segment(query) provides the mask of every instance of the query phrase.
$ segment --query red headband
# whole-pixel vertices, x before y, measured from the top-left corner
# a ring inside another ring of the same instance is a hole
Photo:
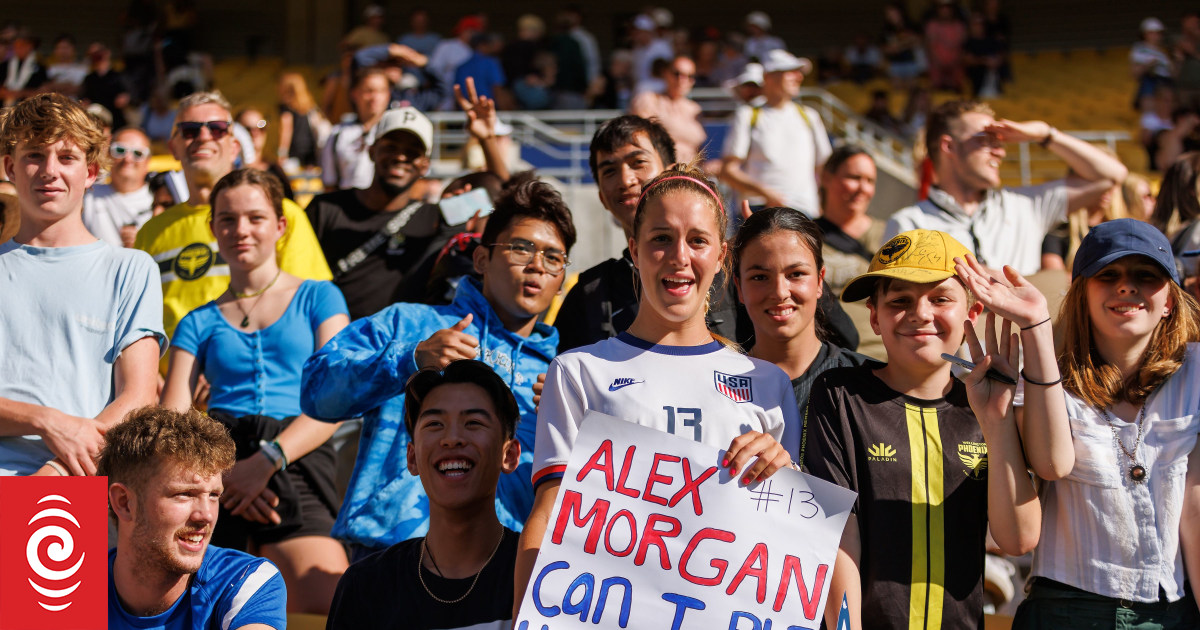
[[[659,179],[654,181],[643,190],[638,200],[638,206],[640,206],[649,190],[655,186],[663,182],[673,180],[685,180],[693,182],[709,193],[715,199],[722,214],[725,214],[725,209],[722,201],[720,197],[712,188],[702,181],[696,178],[685,175],[676,175]]]

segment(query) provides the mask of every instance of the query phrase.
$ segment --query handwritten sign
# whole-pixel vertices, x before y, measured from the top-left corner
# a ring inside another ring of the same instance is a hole
[[[593,412],[586,417],[573,449],[515,627],[519,630],[560,630],[574,628],[670,628],[674,630],[798,630],[819,628],[840,537],[856,495],[851,491],[791,470],[781,470],[763,482],[744,486],[720,466],[723,450]]]

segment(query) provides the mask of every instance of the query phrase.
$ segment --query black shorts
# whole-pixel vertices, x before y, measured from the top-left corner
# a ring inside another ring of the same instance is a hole
[[[279,496],[279,504],[275,509],[282,519],[279,525],[269,525],[251,521],[231,514],[221,505],[211,544],[246,551],[264,544],[276,543],[303,536],[329,536],[337,514],[336,492],[334,481],[336,474],[336,456],[331,444],[327,441],[309,454],[289,464],[286,470],[275,472],[267,486]],[[222,423],[233,437],[237,450],[237,460],[244,459],[258,452],[260,440],[274,440],[295,418],[288,418],[282,421],[262,416],[244,416],[239,418],[218,410],[210,412],[210,416]]]

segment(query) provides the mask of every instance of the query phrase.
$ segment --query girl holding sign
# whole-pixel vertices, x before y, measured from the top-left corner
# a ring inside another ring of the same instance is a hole
[[[792,464],[798,450],[799,420],[788,375],[770,363],[742,355],[709,332],[705,322],[709,289],[719,268],[728,263],[725,208],[711,181],[694,165],[676,165],[645,184],[637,204],[629,247],[641,289],[638,314],[628,330],[617,336],[558,356],[551,364],[540,404],[534,458],[535,503],[521,538],[515,579],[517,606],[523,597],[574,442],[586,413],[592,410],[728,450],[721,464],[748,485]]]
[[[1200,451],[1194,449],[1200,425],[1200,333],[1200,307],[1180,286],[1169,242],[1156,228],[1135,219],[1117,219],[1093,227],[1079,246],[1061,313],[1066,341],[1058,360],[1062,371],[1025,369],[1025,442],[1035,471],[1043,480],[1044,520],[1032,567],[1032,587],[1016,616],[1014,628],[1116,627],[1179,628],[1200,628],[1194,595],[1185,588],[1184,554],[1193,586],[1200,581],[1200,541],[1195,520]],[[1021,294],[1023,281],[1012,288],[988,281],[985,270],[971,259],[959,271],[988,307],[1027,328],[1045,330],[1041,338],[1028,340],[1051,348],[1049,322],[1033,316]],[[1050,434],[1036,437],[1029,433],[1044,422],[1034,417],[1030,397],[1066,387],[1066,418],[1049,423]],[[1059,477],[1045,475],[1036,465],[1035,448],[1063,447],[1074,460]]]

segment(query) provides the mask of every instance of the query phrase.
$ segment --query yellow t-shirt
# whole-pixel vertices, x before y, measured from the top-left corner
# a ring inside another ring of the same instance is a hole
[[[209,226],[209,205],[197,206],[180,203],[151,219],[138,231],[134,246],[150,254],[159,267],[163,289],[164,330],[171,336],[180,320],[189,312],[216,298],[228,288],[229,268],[218,252],[216,242]],[[283,271],[303,279],[332,280],[332,275],[311,225],[302,209],[292,201],[285,199],[282,206],[288,227],[277,243],[278,263]]]

